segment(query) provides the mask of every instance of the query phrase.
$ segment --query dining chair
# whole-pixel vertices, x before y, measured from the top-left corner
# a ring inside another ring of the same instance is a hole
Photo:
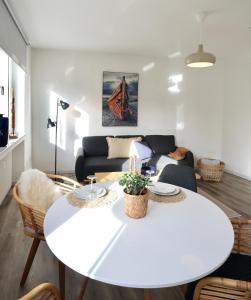
[[[28,293],[19,299],[20,300],[61,300],[61,298],[58,290],[53,284],[49,283],[43,283],[34,288]]]
[[[197,186],[195,173],[194,169],[188,166],[179,165],[171,164],[167,164],[163,169],[159,177],[158,181],[175,185],[188,189],[192,191],[197,192]]]
[[[251,219],[246,219],[232,219],[231,221],[234,231],[234,244],[232,252],[229,257],[224,264],[210,275],[211,276],[222,277],[235,280],[247,281],[251,282]],[[187,300],[192,300],[193,298],[195,287],[198,281],[196,281],[188,284],[185,298]]]
[[[24,285],[28,276],[30,270],[40,242],[45,240],[43,228],[43,224],[45,215],[44,211],[42,211],[34,206],[26,203],[19,197],[18,188],[18,182],[13,188],[13,196],[17,203],[22,217],[24,228],[24,234],[29,237],[33,238],[33,240],[20,282],[20,286]],[[61,191],[65,193],[69,192],[73,190],[77,187],[82,186],[77,182],[64,176],[59,175],[47,174],[48,177],[53,180],[55,184],[59,186]],[[59,260],[59,274],[60,290],[64,290],[64,279],[65,267],[63,263]],[[65,297],[61,295],[62,299]]]
[[[244,280],[251,281],[251,219],[246,219],[235,219],[231,220],[232,225],[234,230],[234,244],[232,252],[227,260],[220,268],[216,270],[213,274],[215,276],[225,277],[238,280]]]
[[[251,300],[251,282],[231,279],[218,277],[208,277],[199,281],[197,285],[194,293],[193,300],[200,300],[204,299],[209,300]]]

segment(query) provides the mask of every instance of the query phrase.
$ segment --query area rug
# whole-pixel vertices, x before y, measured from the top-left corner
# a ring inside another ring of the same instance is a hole
[[[241,214],[240,214],[226,205],[224,204],[208,193],[204,191],[200,188],[198,188],[198,193],[215,203],[218,207],[222,209],[229,218],[229,219],[241,217]]]

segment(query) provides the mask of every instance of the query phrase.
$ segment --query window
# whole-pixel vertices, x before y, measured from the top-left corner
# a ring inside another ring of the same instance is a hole
[[[25,73],[22,68],[17,65],[0,47],[0,114],[9,117],[9,129],[10,133],[14,133],[22,136],[25,132],[24,124],[25,110]],[[14,116],[12,112],[14,107]],[[14,101],[14,106],[12,105]]]

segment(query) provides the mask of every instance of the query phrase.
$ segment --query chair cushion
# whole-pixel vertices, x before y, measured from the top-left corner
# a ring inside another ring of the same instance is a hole
[[[89,136],[83,138],[83,148],[85,156],[107,156],[108,154],[108,144],[107,146],[106,136]]]
[[[60,189],[56,186],[52,180],[48,178],[46,174],[36,169],[29,169],[22,173],[18,182],[18,190],[19,196],[23,202],[30,205],[34,207],[34,209],[38,209],[44,212],[46,212],[50,206],[54,203],[55,200],[62,196]]]
[[[108,159],[121,158],[127,158],[131,156],[135,155],[134,150],[134,145],[133,147],[134,142],[139,141],[143,138],[139,137],[125,138],[119,138],[107,137],[108,149]]]
[[[234,279],[238,280],[251,281],[251,256],[247,255],[237,254],[232,253],[224,264],[210,275],[211,276],[225,277],[227,278]],[[193,295],[196,285],[199,281],[195,281],[188,284],[187,291],[185,297],[186,300],[193,300]]]
[[[176,147],[175,146],[175,139],[173,135],[146,135],[144,139],[149,145],[151,148],[154,154],[166,154],[166,155],[171,152],[175,151]]]
[[[216,276],[225,277],[238,280],[244,280],[251,281],[251,256],[247,255],[239,254],[232,253],[224,264],[211,275]]]

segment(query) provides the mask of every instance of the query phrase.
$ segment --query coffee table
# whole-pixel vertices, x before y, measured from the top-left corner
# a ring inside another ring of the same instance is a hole
[[[116,182],[107,182],[103,184],[108,188],[115,189],[118,194],[118,199],[112,205],[95,208],[78,208],[71,205],[65,196],[58,199],[47,212],[44,222],[44,232],[47,243],[52,252],[66,265],[77,272],[85,276],[105,283],[127,287],[140,288],[145,289],[144,299],[150,299],[149,289],[156,288],[171,287],[184,284],[201,278],[211,273],[224,263],[232,249],[234,238],[232,226],[228,218],[221,209],[203,196],[185,189],[186,199],[176,203],[161,203],[150,201],[147,216],[141,219],[132,219],[125,215],[123,207],[123,194],[122,189]]]

